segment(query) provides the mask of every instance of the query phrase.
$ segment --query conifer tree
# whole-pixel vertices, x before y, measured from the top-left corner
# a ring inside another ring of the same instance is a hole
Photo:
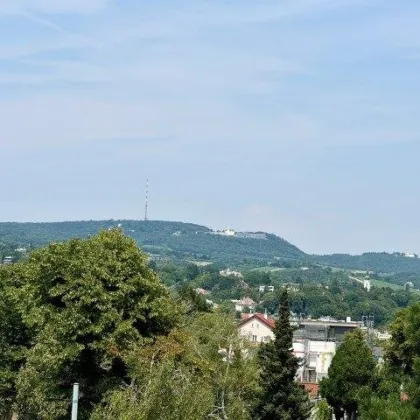
[[[299,359],[294,356],[292,352],[293,328],[290,324],[290,311],[287,291],[285,290],[281,293],[279,309],[279,318],[274,329],[275,340],[269,343],[263,344],[259,351],[260,371],[260,385],[261,389],[259,397],[259,402],[255,411],[255,418],[262,420],[303,420],[309,418],[311,407],[307,393],[300,387],[295,378],[299,363]]]

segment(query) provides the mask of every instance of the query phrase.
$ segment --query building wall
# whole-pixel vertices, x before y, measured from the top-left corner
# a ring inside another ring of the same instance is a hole
[[[247,339],[252,342],[265,342],[274,339],[274,334],[270,328],[261,321],[257,319],[253,318],[243,324],[239,328],[239,334],[243,337]]]

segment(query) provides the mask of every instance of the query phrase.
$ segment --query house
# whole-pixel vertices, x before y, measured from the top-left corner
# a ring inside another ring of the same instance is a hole
[[[232,304],[233,302],[235,306],[235,310],[238,312],[243,312],[245,308],[246,309],[253,311],[255,310],[256,302],[252,300],[253,299],[247,297],[240,300],[231,300]]]
[[[274,335],[273,330],[275,325],[275,321],[266,314],[256,313],[252,314],[242,314],[242,319],[238,327],[239,335],[254,343],[268,342],[274,339]]]
[[[259,292],[263,293],[268,292],[274,292],[274,286],[260,285],[259,288]]]
[[[361,326],[360,322],[352,322],[350,318],[344,321],[327,318],[315,320],[309,319],[294,319],[291,315],[291,320],[296,327],[293,337],[293,354],[302,361],[297,372],[297,379],[305,388],[315,394],[318,388],[310,384],[318,384],[322,378],[326,377],[333,358],[338,347],[343,340],[345,333]],[[254,343],[266,342],[274,339],[274,331],[275,321],[266,314],[255,313],[253,314],[243,314],[241,322],[238,326],[239,334]]]
[[[388,331],[382,332],[375,330],[374,333],[376,338],[380,341],[386,341],[391,339],[392,337],[392,336]]]
[[[5,265],[7,265],[12,263],[13,261],[13,257],[11,256],[6,256],[5,258],[4,256],[3,263]]]
[[[285,283],[282,287],[287,289],[287,290],[291,292],[295,292],[299,291],[299,285],[292,283]]]
[[[196,288],[195,291],[197,294],[202,295],[209,295],[210,293],[210,291],[208,291],[202,288]]]
[[[244,278],[242,274],[243,273],[241,273],[237,271],[232,270],[229,268],[225,269],[227,270],[222,270],[218,273],[222,276],[224,277],[228,277],[231,276],[243,279]]]

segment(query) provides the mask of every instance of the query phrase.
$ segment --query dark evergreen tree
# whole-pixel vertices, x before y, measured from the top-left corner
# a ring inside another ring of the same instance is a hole
[[[311,407],[306,391],[301,388],[295,379],[299,363],[299,359],[294,356],[292,352],[293,327],[289,324],[290,312],[288,296],[286,289],[281,293],[279,309],[279,319],[274,329],[275,340],[266,344],[263,344],[259,351],[259,358],[261,370],[260,375],[260,385],[261,389],[259,397],[259,402],[256,408],[254,418],[261,420],[303,420],[309,418]]]
[[[376,381],[375,373],[376,362],[361,330],[358,329],[353,332],[346,334],[344,341],[338,349],[333,359],[328,371],[328,378],[324,378],[321,382],[320,386],[321,394],[333,408],[335,416],[337,420],[344,418],[344,413],[347,413],[347,418],[353,420],[357,418],[359,399],[359,392],[367,387],[371,389]]]

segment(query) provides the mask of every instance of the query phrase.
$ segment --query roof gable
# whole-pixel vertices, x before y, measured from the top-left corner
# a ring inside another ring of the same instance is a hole
[[[252,320],[258,320],[264,324],[269,328],[272,330],[274,328],[275,324],[275,320],[272,318],[268,317],[266,318],[264,314],[259,313],[256,313],[252,314],[242,314],[242,320],[239,325],[240,326],[241,326],[248,322]]]

